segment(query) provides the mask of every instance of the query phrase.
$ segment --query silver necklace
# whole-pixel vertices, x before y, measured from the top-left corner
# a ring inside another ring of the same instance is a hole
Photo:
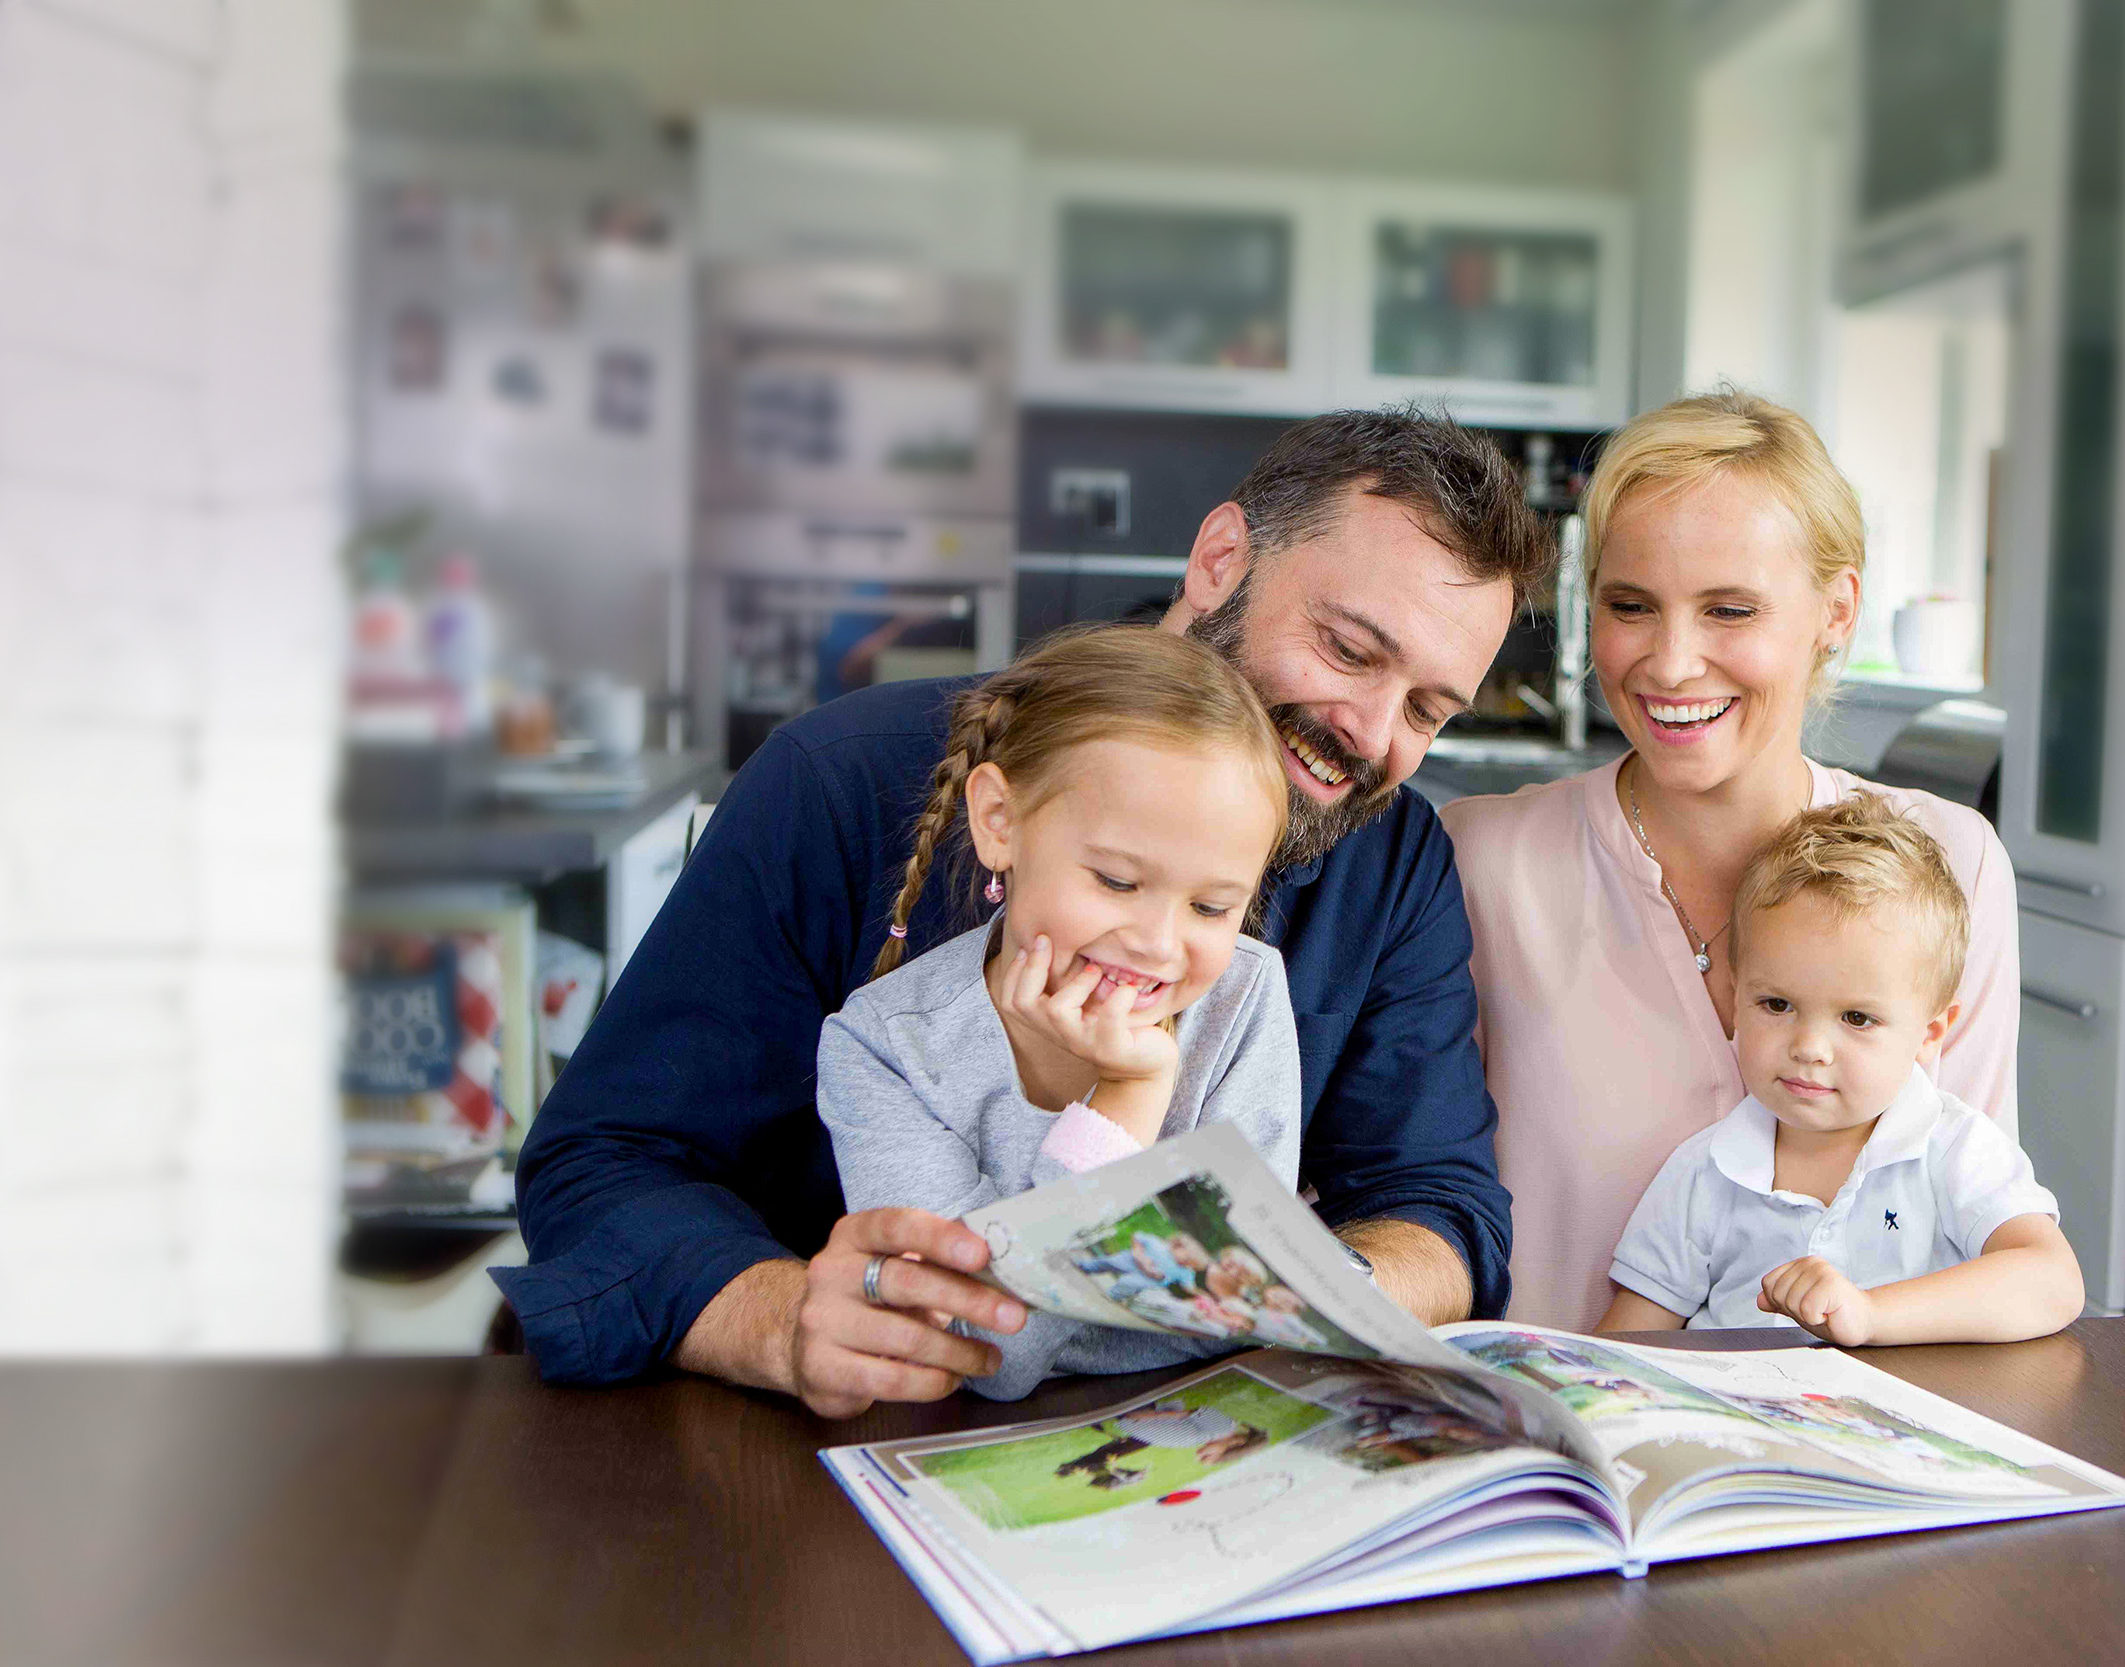
[[[1708,975],[1712,967],[1711,946],[1731,927],[1731,919],[1708,939],[1698,932],[1669,882],[1643,827],[1642,815],[1635,789],[1635,758],[1632,759],[1625,782],[1632,822],[1638,841],[1649,860],[1653,861],[1659,874],[1661,892],[1677,913],[1691,942],[1695,945],[1695,964],[1701,975]]]

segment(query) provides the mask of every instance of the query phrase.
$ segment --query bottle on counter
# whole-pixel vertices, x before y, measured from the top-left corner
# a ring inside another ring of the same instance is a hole
[[[375,546],[363,553],[361,582],[353,610],[349,677],[356,685],[412,681],[424,675],[425,665],[417,612],[403,585],[403,565],[397,551]]]
[[[1548,508],[1554,501],[1555,444],[1550,434],[1536,432],[1526,435],[1523,466],[1524,499],[1528,506],[1535,508]]]
[[[493,727],[492,683],[495,640],[493,613],[478,587],[476,566],[469,554],[457,553],[444,559],[439,572],[439,589],[427,608],[426,630],[428,658],[434,675],[456,691],[465,729],[472,734],[487,734]]]

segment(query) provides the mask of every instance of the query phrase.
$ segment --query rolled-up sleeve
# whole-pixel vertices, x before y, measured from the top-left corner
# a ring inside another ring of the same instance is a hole
[[[1379,1218],[1403,1219],[1424,1226],[1450,1244],[1468,1268],[1476,1318],[1501,1315],[1510,1295],[1511,1200],[1498,1175],[1493,1142],[1497,1120],[1474,1035],[1478,1008],[1469,964],[1472,937],[1448,838],[1429,816],[1412,858],[1396,872],[1393,929],[1339,1046],[1333,1020],[1300,1013],[1299,1044],[1306,1069],[1326,1071],[1326,1081],[1306,1131],[1301,1168],[1317,1189],[1319,1214],[1332,1226]]]
[[[828,1002],[824,971],[847,963],[861,901],[852,898],[851,867],[834,849],[828,796],[801,747],[772,736],[732,784],[675,888],[532,1125],[518,1167],[518,1205],[531,1265],[496,1273],[544,1376],[558,1381],[611,1382],[637,1375],[666,1359],[726,1282],[760,1261],[816,1250],[814,1239],[840,1210],[831,1152],[813,1108],[814,1057]]]

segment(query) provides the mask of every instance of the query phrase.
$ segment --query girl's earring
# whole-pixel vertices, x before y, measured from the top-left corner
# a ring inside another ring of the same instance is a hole
[[[1006,895],[1000,872],[993,871],[983,889],[983,897],[992,905],[1001,903]]]

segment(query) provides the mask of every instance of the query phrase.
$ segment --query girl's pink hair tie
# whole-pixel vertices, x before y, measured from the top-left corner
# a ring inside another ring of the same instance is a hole
[[[902,925],[894,925],[889,927],[889,935],[896,939],[905,940],[909,934],[906,927]]]

